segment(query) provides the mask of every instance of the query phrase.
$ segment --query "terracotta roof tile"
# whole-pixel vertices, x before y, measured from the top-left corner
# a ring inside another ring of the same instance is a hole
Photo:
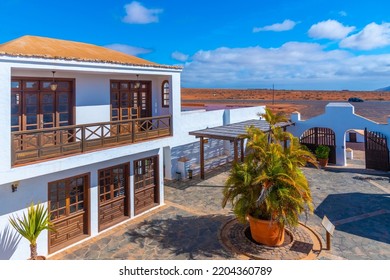
[[[33,36],[26,35],[8,42],[0,44],[0,55],[27,57],[32,57],[52,59],[59,59],[92,62],[97,62],[119,64],[126,65],[152,67],[163,68],[181,69],[182,67],[162,65],[114,50],[103,47],[85,43],[62,40],[43,37]]]

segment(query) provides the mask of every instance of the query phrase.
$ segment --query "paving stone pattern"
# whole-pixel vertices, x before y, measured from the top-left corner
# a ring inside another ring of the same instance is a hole
[[[136,259],[140,260],[155,259],[236,259],[237,255],[224,245],[218,237],[221,229],[233,216],[229,208],[221,209],[222,188],[230,167],[224,167],[207,174],[205,182],[196,177],[192,180],[167,182],[165,194],[166,204],[154,211],[118,226],[100,235],[52,256],[48,259]],[[323,170],[303,168],[311,186],[315,211],[313,215],[303,216],[301,220],[321,237],[323,246],[325,246],[325,231],[321,225],[322,218],[325,214],[336,226],[331,250],[322,250],[318,259],[390,259],[390,190],[389,173],[368,171],[363,169],[350,169],[331,167]]]

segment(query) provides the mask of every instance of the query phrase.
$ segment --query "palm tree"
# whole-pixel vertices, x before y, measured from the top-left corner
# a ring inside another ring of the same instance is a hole
[[[17,216],[15,217],[13,216],[9,218],[9,222],[16,231],[30,242],[30,259],[34,260],[37,259],[37,241],[38,237],[43,230],[49,230],[53,231],[55,230],[52,223],[50,222],[50,218],[48,214],[48,210],[43,206],[45,205],[38,203],[35,207],[33,201],[28,209],[27,217],[24,212],[21,218]]]
[[[267,109],[263,116],[270,124],[270,132],[266,133],[254,127],[247,128],[247,132],[243,137],[247,139],[247,152],[243,163],[237,163],[233,165],[223,191],[224,198],[222,202],[223,208],[230,200],[235,214],[240,221],[245,222],[248,215],[264,220],[269,220],[278,224],[282,227],[286,225],[294,226],[298,224],[300,214],[305,211],[312,212],[313,208],[310,189],[307,180],[300,168],[309,163],[317,166],[316,159],[313,154],[303,148],[296,137],[277,126],[278,122],[286,120],[280,116],[274,114]],[[288,141],[289,145],[284,148],[284,141]]]

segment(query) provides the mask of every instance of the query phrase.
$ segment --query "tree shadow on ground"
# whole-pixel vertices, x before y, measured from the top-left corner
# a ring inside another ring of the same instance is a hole
[[[142,248],[148,249],[148,244],[155,244],[150,256],[151,258],[155,258],[152,253],[159,252],[169,252],[175,256],[180,256],[186,259],[209,259],[213,258],[228,259],[233,258],[232,252],[225,249],[219,240],[219,231],[221,227],[229,218],[228,216],[220,215],[190,216],[185,216],[178,215],[165,219],[154,219],[145,221],[137,225],[137,227],[126,231],[125,234],[130,242],[133,242]]]
[[[389,230],[390,226],[390,194],[377,194],[355,193],[345,193],[343,194],[334,194],[328,195],[324,201],[317,207],[314,213],[322,219],[326,215],[331,222],[335,224],[337,230],[360,236],[374,240],[390,244],[390,234]]]

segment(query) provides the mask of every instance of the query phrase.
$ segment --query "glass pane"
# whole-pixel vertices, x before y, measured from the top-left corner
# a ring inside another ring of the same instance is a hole
[[[81,177],[82,178],[77,178],[77,180],[76,184],[78,187],[78,191],[81,192],[83,191],[84,181],[85,180]]]
[[[53,82],[51,81],[45,81],[41,82],[41,85],[42,89],[50,89],[50,84]]]
[[[120,85],[121,89],[128,89],[128,83],[121,83]]]
[[[36,105],[38,102],[38,98],[37,94],[26,94],[26,104],[29,105]]]
[[[59,101],[60,105],[62,103],[68,103],[68,94],[66,93],[60,93],[59,96]]]
[[[30,105],[26,106],[26,114],[37,114],[37,106],[33,105]]]
[[[31,89],[38,88],[38,82],[36,81],[26,81],[25,84],[25,88],[27,89]]]
[[[26,119],[26,123],[29,124],[36,124],[37,122],[37,116],[35,115],[28,115]]]
[[[32,130],[37,129],[37,125],[33,125],[31,126],[27,126],[26,129],[28,130]]]
[[[54,101],[54,94],[49,93],[45,93],[43,96],[42,101],[44,103],[53,103]]]
[[[61,122],[66,121],[68,121],[69,116],[68,113],[61,113],[60,116],[60,120]]]
[[[112,82],[114,83],[111,83],[111,88],[114,89],[118,89],[119,88],[119,84],[115,82],[116,83]]]
[[[70,206],[70,210],[69,208],[70,213],[73,213],[77,211],[77,209],[76,205],[74,205]]]
[[[51,104],[47,105],[44,105],[43,108],[43,113],[50,113],[54,112],[54,106]]]
[[[14,89],[20,89],[21,87],[20,81],[12,81],[11,84],[11,88]]]
[[[66,206],[65,199],[63,200],[59,200],[59,208],[62,208]]]
[[[44,114],[43,117],[43,121],[46,123],[53,122],[54,119],[53,114]]]
[[[56,210],[57,207],[56,206],[57,203],[53,202],[54,200],[53,198],[52,201],[50,204],[50,209],[53,210],[51,211]]]
[[[11,108],[11,114],[19,114],[19,105],[12,105]]]
[[[68,110],[68,104],[66,103],[62,103],[60,104],[59,105],[59,112],[67,112]]]
[[[64,90],[66,90],[70,88],[70,86],[69,82],[65,82],[64,81],[60,82],[56,82],[58,83],[58,88]]]

